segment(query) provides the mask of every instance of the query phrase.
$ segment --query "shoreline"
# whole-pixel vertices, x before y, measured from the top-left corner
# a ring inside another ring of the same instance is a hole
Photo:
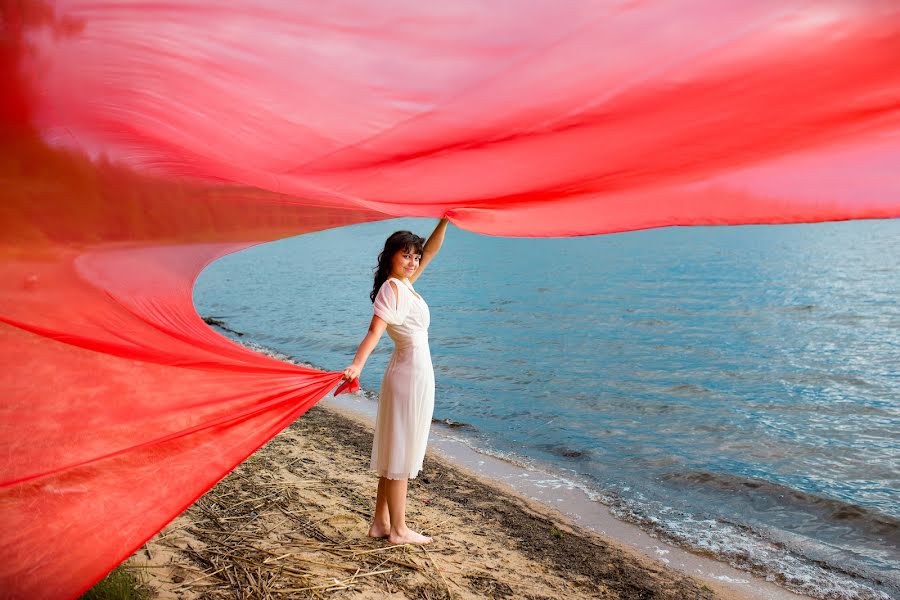
[[[432,545],[393,545],[366,536],[374,505],[377,476],[367,468],[373,433],[364,416],[339,408],[330,396],[316,405],[241,464],[131,556],[125,566],[142,571],[158,598],[241,597],[331,597],[336,593],[343,598],[457,598],[508,597],[547,598],[693,598],[733,600],[764,597],[756,586],[742,590],[724,582],[691,577],[611,537],[589,530],[556,510],[454,462],[429,444],[422,472],[409,482],[407,520],[410,527],[436,538]]]
[[[428,456],[435,456],[486,485],[498,488],[502,494],[513,496],[541,511],[546,511],[557,519],[565,521],[663,566],[693,577],[728,598],[752,598],[756,600],[813,600],[812,597],[790,590],[749,572],[735,568],[713,555],[706,556],[674,544],[614,515],[609,508],[581,485],[561,476],[550,466],[545,470],[539,465],[526,465],[486,453],[461,440],[464,436],[433,422],[428,444]],[[318,404],[370,429],[374,428],[376,406],[365,396],[343,395],[337,398],[326,397]]]

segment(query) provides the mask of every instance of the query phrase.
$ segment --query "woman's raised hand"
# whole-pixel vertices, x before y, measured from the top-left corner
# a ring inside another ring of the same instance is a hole
[[[358,378],[362,368],[354,363],[347,367],[343,371],[343,380],[351,381],[354,379]]]

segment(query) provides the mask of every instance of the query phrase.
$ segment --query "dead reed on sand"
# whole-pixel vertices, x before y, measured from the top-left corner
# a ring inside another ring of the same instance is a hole
[[[318,506],[299,496],[298,490],[345,496],[346,491],[339,482],[330,483],[317,478],[294,478],[288,482],[277,480],[271,473],[283,470],[294,471],[299,463],[307,475],[309,466],[301,457],[279,465],[275,457],[261,451],[240,465],[188,509],[191,514],[190,523],[178,529],[172,529],[154,539],[154,543],[169,547],[175,554],[187,559],[178,568],[193,572],[193,577],[174,575],[175,586],[168,592],[183,597],[270,599],[289,597],[326,598],[340,591],[380,588],[387,592],[403,592],[412,597],[455,599],[459,596],[451,586],[464,584],[470,594],[490,590],[512,593],[512,585],[486,573],[464,572],[438,566],[433,550],[423,545],[406,544],[392,545],[383,540],[336,538],[323,531],[319,524],[333,515],[319,516]],[[435,523],[421,522],[419,526],[430,534],[439,533],[445,521]],[[368,510],[352,506],[346,508],[367,522],[372,518]],[[131,569],[147,569],[156,565],[130,565]],[[152,558],[149,543],[142,551]]]

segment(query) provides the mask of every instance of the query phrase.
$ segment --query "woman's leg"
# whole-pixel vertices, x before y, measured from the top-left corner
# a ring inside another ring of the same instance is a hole
[[[408,528],[405,522],[405,513],[407,493],[407,479],[393,480],[387,478],[386,483],[387,500],[391,522],[389,541],[394,544],[405,543],[429,543],[433,541],[431,537],[425,536]]]
[[[369,537],[383,538],[388,536],[390,532],[390,522],[389,507],[387,502],[386,483],[388,480],[384,477],[379,477],[379,481],[377,491],[375,511],[372,524],[368,533]]]

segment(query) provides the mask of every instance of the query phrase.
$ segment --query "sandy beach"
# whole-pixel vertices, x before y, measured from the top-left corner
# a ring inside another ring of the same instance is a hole
[[[501,488],[429,451],[419,477],[410,481],[407,517],[409,526],[435,538],[429,545],[395,545],[366,536],[373,509],[377,477],[367,469],[373,433],[363,423],[318,404],[246,460],[127,560],[129,568],[142,571],[158,598],[275,598],[279,597],[404,598],[655,598],[687,599],[742,598],[735,590],[695,579],[654,561],[617,542],[581,528],[555,510]]]

